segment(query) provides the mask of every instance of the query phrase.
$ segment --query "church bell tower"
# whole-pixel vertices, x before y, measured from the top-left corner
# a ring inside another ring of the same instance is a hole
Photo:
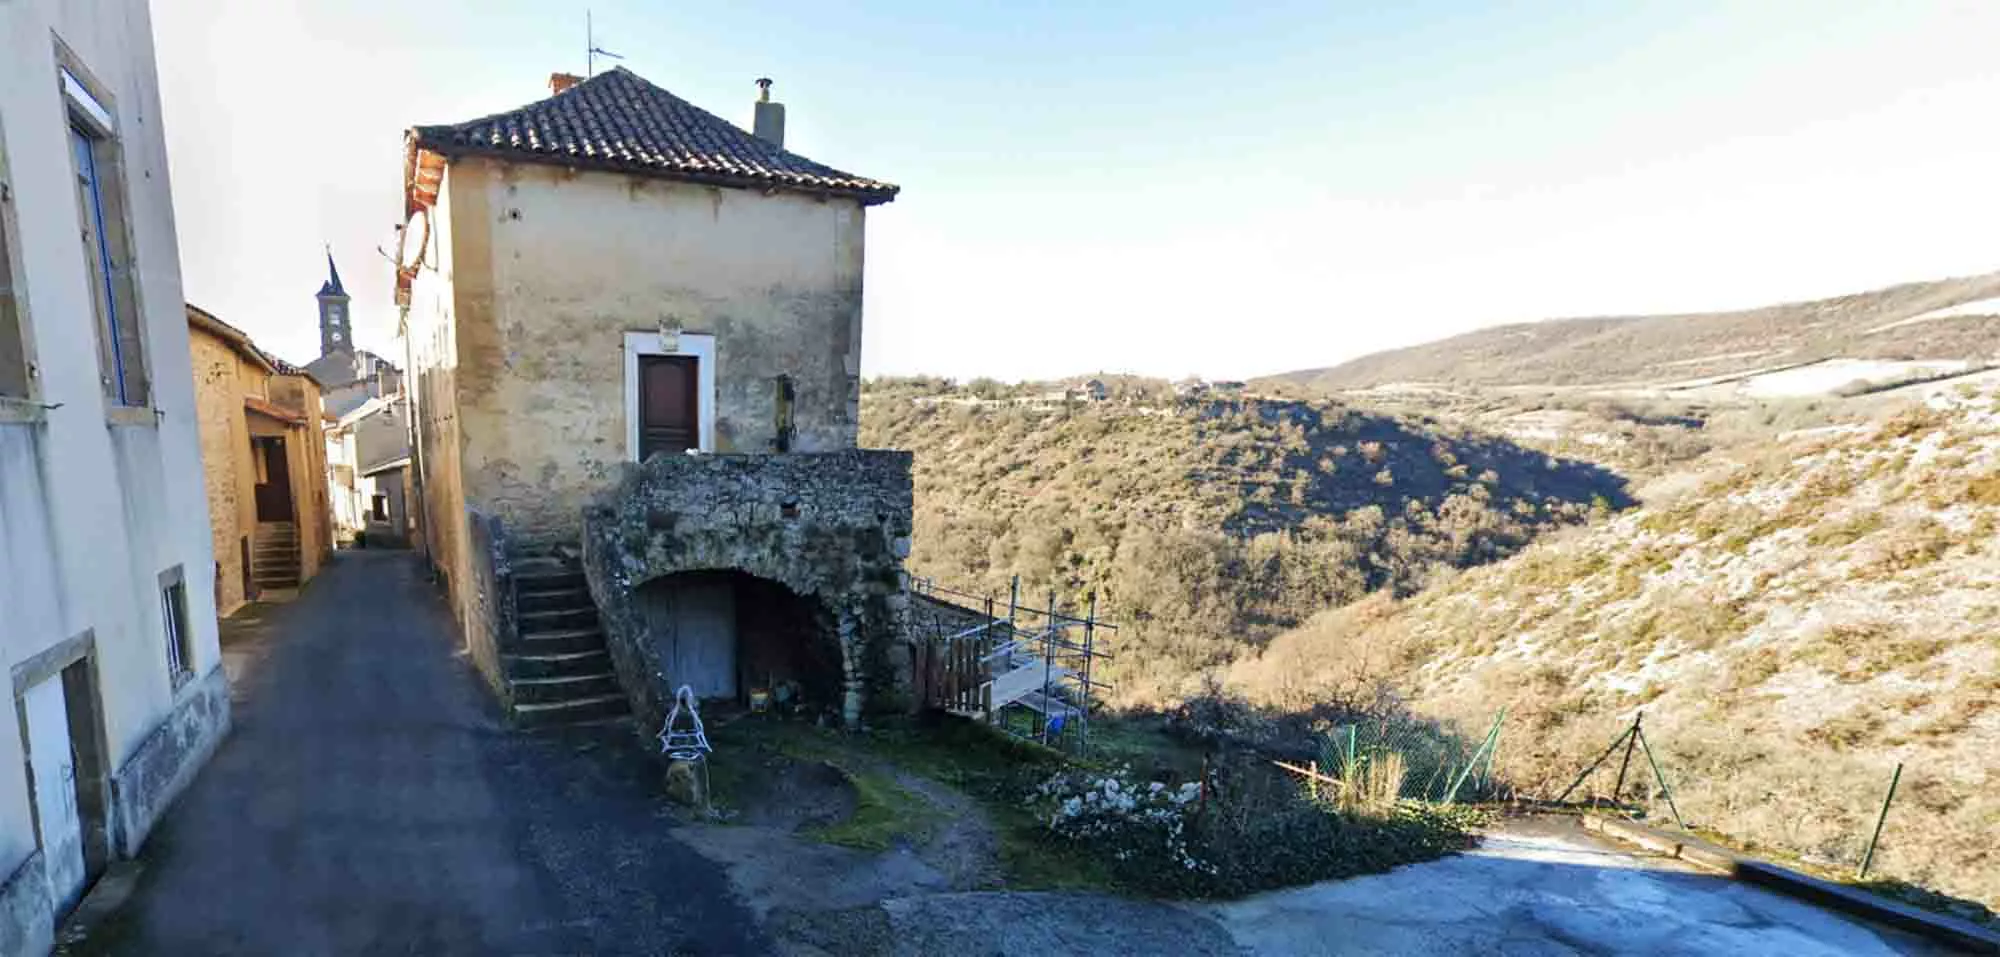
[[[348,308],[349,297],[344,290],[329,250],[327,254],[329,277],[318,293],[322,356],[338,353],[354,353]]]

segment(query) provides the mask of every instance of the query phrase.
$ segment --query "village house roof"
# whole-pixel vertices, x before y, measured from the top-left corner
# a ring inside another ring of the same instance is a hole
[[[305,377],[323,388],[324,384],[319,378],[307,370],[292,364],[257,346],[247,333],[221,320],[201,307],[189,303],[185,304],[190,327],[204,330],[227,344],[240,356],[268,374]]]
[[[245,332],[221,320],[200,307],[187,303],[185,309],[190,327],[207,332],[226,344],[240,357],[268,374],[280,374],[279,370],[270,356],[257,347]]]
[[[780,188],[857,198],[866,206],[893,201],[900,187],[838,170],[782,149],[620,67],[590,78],[548,98],[513,110],[457,124],[417,126],[409,131],[410,147],[450,157],[480,155],[509,160],[615,171],[743,188]]]
[[[286,361],[272,354],[264,353],[259,350],[278,374],[290,376],[302,376],[313,380],[316,385],[321,384],[309,371]]]
[[[245,396],[243,400],[245,408],[251,411],[291,425],[306,425],[310,421],[307,416],[271,401],[255,396]]]

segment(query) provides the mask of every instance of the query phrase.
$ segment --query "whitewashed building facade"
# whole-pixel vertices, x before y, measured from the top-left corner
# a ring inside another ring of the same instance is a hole
[[[227,730],[230,710],[217,639],[213,559],[149,10],[144,0],[12,0],[0,3],[0,666],[9,674],[13,716],[0,722],[0,954],[48,951],[54,928],[110,860],[132,855]]]

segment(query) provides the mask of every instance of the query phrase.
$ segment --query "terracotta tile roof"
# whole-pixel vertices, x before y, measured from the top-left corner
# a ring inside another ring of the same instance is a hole
[[[302,367],[297,366],[259,348],[265,357],[280,375],[310,377],[317,385],[319,380]]]
[[[410,133],[413,146],[448,156],[487,155],[506,159],[621,171],[722,185],[757,188],[775,187],[854,197],[869,205],[889,202],[899,193],[897,186],[837,170],[783,150],[620,67],[594,77],[546,99],[509,111],[462,123],[413,127]]]
[[[297,425],[305,425],[309,420],[297,412],[256,396],[245,396],[243,400],[245,408],[280,421]]]
[[[268,374],[308,377],[323,388],[323,383],[309,372],[282,359],[258,346],[245,332],[221,320],[202,308],[189,303],[185,304],[190,326],[203,329],[223,340],[249,362],[262,366]]]

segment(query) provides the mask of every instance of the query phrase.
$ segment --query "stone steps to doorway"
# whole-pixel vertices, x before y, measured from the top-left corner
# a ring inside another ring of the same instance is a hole
[[[540,728],[573,725],[612,719],[621,719],[629,716],[629,706],[623,693],[603,696],[544,703],[517,704],[512,708],[517,725],[529,728]]]
[[[512,716],[520,727],[545,727],[586,723],[628,715],[630,707],[620,688],[610,662],[596,608],[581,570],[571,560],[539,558],[517,561],[515,568],[515,609],[519,639],[514,648],[503,649],[502,662]]]
[[[298,536],[296,526],[288,522],[260,522],[256,527],[253,538],[252,561],[252,579],[259,589],[294,589],[299,587],[301,579]]]

